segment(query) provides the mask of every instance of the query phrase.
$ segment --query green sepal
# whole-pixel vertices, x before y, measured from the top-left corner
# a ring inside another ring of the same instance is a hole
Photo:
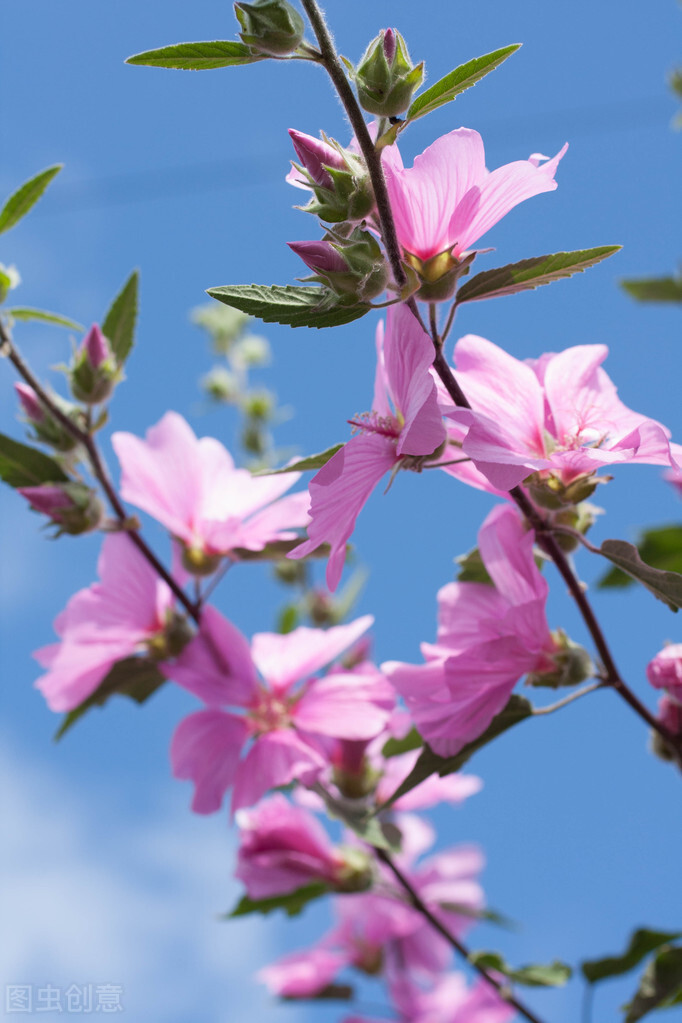
[[[46,483],[68,482],[69,478],[58,463],[40,450],[16,441],[4,434],[0,434],[0,479],[14,488],[40,485]]]
[[[349,323],[365,315],[372,307],[368,304],[339,302],[337,297],[326,289],[317,287],[279,286],[266,286],[253,284],[215,287],[206,291],[211,297],[268,323],[274,322],[295,327],[304,326],[314,328],[330,327]]]
[[[402,738],[389,738],[385,743],[381,750],[383,758],[389,758],[400,755],[413,750],[421,748],[424,744],[424,740],[415,727],[412,727],[410,731]]]
[[[219,40],[202,42],[190,42],[171,45],[140,53],[127,58],[126,63],[132,65],[187,70],[207,70],[253,63],[267,58],[263,55],[254,54],[250,48],[243,43],[232,40]]]
[[[12,195],[8,199],[0,211],[0,233],[7,231],[17,224],[30,210],[41,197],[52,180],[62,168],[63,164],[57,164],[46,169],[25,183]]]
[[[407,111],[406,122],[412,121],[431,112],[446,103],[452,100],[459,94],[475,84],[505,61],[508,57],[519,49],[522,44],[513,44],[472,60],[458,67],[415,98]]]
[[[484,564],[478,546],[465,554],[455,557],[455,563],[459,566],[457,574],[457,582],[475,582],[490,585],[494,584]]]
[[[242,897],[234,910],[221,916],[220,919],[227,920],[256,913],[266,915],[273,911],[281,909],[290,917],[298,915],[308,903],[328,893],[331,889],[323,882],[315,882],[288,893],[255,900],[246,895]]]
[[[167,681],[165,677],[153,663],[145,658],[129,657],[115,663],[94,692],[77,707],[67,713],[54,737],[55,741],[60,740],[67,731],[89,710],[95,706],[101,706],[115,693],[128,696],[139,704],[144,702]]]
[[[514,294],[567,278],[596,264],[619,251],[622,246],[612,245],[588,249],[549,254],[524,260],[478,274],[464,284],[457,293],[456,304]]]

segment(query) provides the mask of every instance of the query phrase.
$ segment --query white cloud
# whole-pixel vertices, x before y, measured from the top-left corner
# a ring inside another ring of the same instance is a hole
[[[3,930],[0,939],[0,976],[5,984],[34,984],[34,990],[49,983],[64,990],[71,984],[120,984],[126,1020],[162,1020],[167,1023],[201,1019],[203,1023],[243,1019],[285,1018],[294,1023],[297,1012],[281,1014],[251,978],[256,968],[275,954],[268,920],[217,922],[216,909],[228,909],[239,897],[238,885],[230,879],[234,850],[223,819],[217,827],[178,808],[161,808],[154,818],[139,823],[123,820],[83,794],[77,798],[55,771],[29,767],[16,751],[0,755],[0,786],[3,804],[3,840],[0,852],[0,871],[5,885],[2,895]]]

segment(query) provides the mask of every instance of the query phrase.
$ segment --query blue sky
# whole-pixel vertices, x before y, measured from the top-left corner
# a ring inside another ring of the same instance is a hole
[[[189,417],[197,431],[234,443],[231,413],[205,409],[197,382],[212,362],[203,336],[188,320],[212,284],[292,282],[301,266],[284,242],[316,237],[315,221],[291,208],[298,199],[283,181],[291,154],[287,128],[349,137],[340,108],[318,68],[272,64],[188,74],[124,66],[125,56],[163,43],[234,36],[230,6],[213,0],[156,4],[25,1],[3,11],[0,63],[2,97],[0,191],[4,196],[44,166],[63,161],[66,167],[33,215],[1,240],[0,261],[17,264],[24,280],[16,300],[65,313],[86,324],[99,319],[133,266],[141,267],[142,299],[137,345],[112,407],[113,427],[141,433],[171,407]],[[214,920],[238,895],[230,876],[233,847],[224,814],[204,820],[189,815],[189,789],[170,778],[167,749],[172,729],[193,702],[168,687],[141,711],[121,701],[92,714],[57,747],[51,741],[56,722],[32,686],[38,672],[30,651],[52,640],[51,621],[74,590],[93,581],[98,539],[48,543],[16,494],[2,490],[0,557],[4,753],[0,765],[9,824],[3,850],[12,923],[0,973],[6,983],[121,983],[129,1020],[216,1021],[253,1016],[273,1022],[341,1018],[338,1011],[274,1005],[246,976],[285,949],[310,942],[325,924],[326,910],[318,906],[298,920],[219,924]],[[664,422],[682,439],[679,393],[679,310],[636,305],[616,286],[620,277],[670,272],[682,252],[679,211],[680,136],[669,130],[675,108],[664,75],[680,58],[680,12],[672,0],[629,11],[614,0],[557,5],[490,0],[474,5],[374,0],[371,5],[330,0],[327,11],[342,52],[355,60],[378,29],[394,23],[434,80],[461,62],[514,41],[525,44],[500,70],[403,136],[406,163],[438,135],[464,124],[482,132],[489,167],[571,143],[558,172],[559,188],[512,211],[484,240],[495,248],[481,268],[547,252],[620,242],[624,252],[587,274],[533,293],[465,307],[452,336],[477,332],[523,358],[581,343],[603,342],[611,348],[607,369],[627,404]],[[486,787],[464,809],[437,813],[442,842],[478,840],[487,852],[485,882],[491,904],[523,925],[518,934],[479,931],[472,945],[503,948],[512,962],[593,956],[621,949],[633,926],[680,927],[671,890],[679,855],[679,777],[647,753],[645,727],[607,692],[511,734],[474,761]],[[358,610],[375,614],[376,659],[418,659],[418,643],[434,636],[436,589],[453,577],[452,557],[470,548],[491,500],[435,473],[402,474],[386,497],[376,493],[360,520],[353,542],[372,572]],[[297,414],[278,430],[278,443],[313,452],[347,437],[346,420],[371,402],[374,321],[369,318],[325,333],[267,326],[275,363],[263,378]],[[652,707],[643,667],[666,639],[682,641],[678,620],[643,591],[594,596],[626,679]],[[680,501],[652,467],[622,467],[596,497],[606,510],[593,535],[632,538],[643,524],[680,521]],[[246,632],[268,629],[281,596],[261,569],[243,567],[230,574],[217,603]],[[42,375],[68,356],[68,336],[50,327],[25,326],[15,338]],[[561,992],[533,994],[532,1003],[554,1023],[575,1021],[581,991],[578,983]],[[580,623],[555,577],[548,621],[585,642]],[[594,1018],[611,1018],[631,989],[629,981],[600,991]],[[4,366],[0,429],[20,437],[11,391],[10,366]],[[577,569],[589,583],[603,568],[581,553]]]

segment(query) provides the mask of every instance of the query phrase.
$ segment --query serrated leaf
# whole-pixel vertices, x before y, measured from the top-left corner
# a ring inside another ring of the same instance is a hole
[[[619,251],[621,247],[612,245],[582,250],[549,254],[524,260],[477,274],[460,288],[456,297],[457,304],[514,294],[567,278],[596,264]]]
[[[295,327],[305,326],[313,328],[336,326],[351,322],[365,315],[371,308],[366,302],[350,305],[339,303],[334,295],[322,287],[286,286],[267,286],[253,284],[215,287],[207,290],[207,294],[219,301],[260,319],[267,323],[274,322]]]
[[[468,959],[473,964],[502,974],[514,982],[523,985],[532,987],[563,986],[570,978],[572,974],[571,967],[557,959],[549,964],[533,964],[517,968],[511,967],[498,952],[474,951],[469,954]]]
[[[261,55],[253,54],[249,47],[240,42],[231,40],[217,40],[202,42],[190,42],[171,45],[140,53],[127,58],[126,63],[132,65],[185,70],[207,70],[231,66],[250,64],[267,58]]]
[[[682,947],[668,948],[663,949],[648,965],[642,977],[639,988],[632,1001],[628,1004],[625,1023],[635,1023],[653,1010],[665,1008],[678,1004],[682,990]]]
[[[288,893],[257,900],[252,899],[247,895],[243,896],[233,911],[224,915],[221,919],[231,919],[256,913],[266,915],[275,910],[282,909],[289,917],[298,915],[308,903],[326,894],[330,889],[324,882],[315,882]]]
[[[406,119],[409,122],[427,114],[453,99],[458,95],[476,83],[506,60],[509,56],[520,48],[521,44],[513,44],[472,60],[458,67],[415,98],[407,112]]]
[[[415,788],[433,774],[437,773],[442,777],[456,772],[470,759],[473,754],[503,733],[533,714],[532,704],[526,699],[514,694],[503,709],[494,719],[482,735],[466,745],[456,754],[450,757],[440,757],[426,745],[411,772],[381,808],[384,809],[390,806],[398,799]]]
[[[5,310],[5,312],[16,320],[23,321],[39,321],[61,326],[79,332],[83,332],[85,328],[80,324],[62,315],[47,311],[28,307],[13,307]]]
[[[455,562],[459,567],[457,578],[457,582],[475,582],[493,585],[493,582],[484,564],[478,548],[476,547],[466,554],[455,557]]]
[[[54,738],[58,740],[90,709],[95,706],[101,706],[114,694],[126,695],[140,704],[144,702],[162,685],[167,681],[155,664],[142,658],[129,657],[115,663],[95,691],[78,706],[66,714]]]
[[[41,197],[52,180],[62,168],[63,164],[57,164],[46,169],[22,185],[6,202],[0,212],[0,234],[10,229],[24,217]]]
[[[629,295],[639,301],[646,302],[665,302],[682,303],[682,276],[674,277],[667,277],[621,280],[621,286]]]
[[[682,526],[676,525],[670,525],[647,530],[640,536],[636,545],[642,560],[648,565],[654,568],[682,573]],[[632,585],[635,581],[633,577],[614,567],[607,572],[595,585],[599,588],[622,588]]]
[[[424,740],[415,727],[412,727],[410,731],[402,738],[389,738],[382,748],[382,757],[389,758],[403,754],[419,748],[424,745]]]
[[[102,332],[109,341],[118,366],[123,365],[133,346],[138,307],[139,272],[135,269],[129,277],[109,309],[101,326]]]
[[[229,556],[237,560],[246,562],[280,560],[302,543],[302,538],[297,539],[273,541],[258,552],[240,548],[234,548]],[[306,558],[318,558],[327,557],[330,552],[330,544],[322,544],[309,554]]]
[[[622,540],[605,540],[597,551],[626,573],[641,583],[660,600],[666,603],[675,613],[682,605],[682,574],[672,571],[665,571],[654,568],[642,561],[639,551],[634,545]]]
[[[582,974],[588,982],[593,984],[606,978],[621,975],[633,969],[648,955],[661,946],[682,937],[682,932],[662,932],[645,928],[640,928],[633,932],[625,952],[618,956],[611,956],[598,959],[584,961],[581,965]]]
[[[68,482],[69,478],[56,461],[39,450],[16,441],[4,434],[0,434],[0,479],[13,487],[35,486],[45,483]]]
[[[311,455],[278,469],[260,471],[254,475],[261,476],[267,476],[285,473],[310,471],[319,469],[325,465],[344,445],[344,443],[339,443],[317,454]]]

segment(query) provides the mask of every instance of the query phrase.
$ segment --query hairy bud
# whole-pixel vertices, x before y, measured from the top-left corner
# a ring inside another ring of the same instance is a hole
[[[394,117],[406,111],[410,104],[414,91],[422,83],[424,72],[424,62],[415,67],[411,62],[405,41],[398,31],[387,29],[381,31],[368,48],[355,70],[354,76],[360,105],[369,112],[384,117]]]
[[[305,29],[305,24],[300,14],[285,0],[255,0],[254,3],[239,2],[235,4],[235,13],[242,30],[240,37],[243,42],[256,52],[271,56],[285,56],[295,51],[303,40]]]
[[[26,497],[32,509],[48,517],[56,529],[55,536],[66,534],[78,535],[95,530],[101,525],[104,517],[104,509],[95,491],[86,485],[74,481],[64,483],[48,483],[37,486],[18,488],[19,493]]]
[[[97,404],[107,399],[111,394],[121,375],[119,368],[108,341],[103,335],[99,326],[94,324],[79,347],[69,370],[69,379],[72,393],[77,400],[87,404]]]

